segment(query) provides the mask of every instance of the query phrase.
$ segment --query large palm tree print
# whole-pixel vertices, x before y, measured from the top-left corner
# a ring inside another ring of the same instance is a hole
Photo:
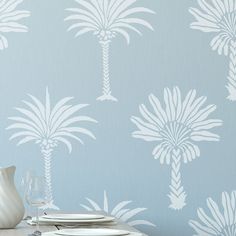
[[[189,221],[189,225],[195,230],[196,234],[193,235],[198,236],[236,236],[236,191],[234,191],[230,194],[224,191],[222,194],[222,200],[221,198],[222,207],[218,206],[216,202],[211,198],[207,198],[207,206],[209,210],[207,213],[201,208],[197,209],[197,214],[200,220],[199,221],[191,220]],[[210,212],[210,217],[209,215]]]
[[[118,204],[111,208],[109,202],[108,198],[107,193],[108,192],[104,191],[104,195],[103,206],[99,206],[99,205],[96,201],[89,199],[91,198],[86,198],[87,202],[88,200],[89,205],[80,204],[85,209],[89,211],[103,211],[115,217],[123,222],[125,222],[130,225],[132,226],[143,225],[151,226],[155,226],[154,224],[146,220],[142,220],[134,219],[137,215],[148,209],[146,208],[134,208],[130,209],[129,206],[132,202],[133,201],[122,201],[118,203]]]
[[[196,98],[196,90],[190,90],[184,99],[182,99],[181,93],[178,87],[175,87],[172,92],[169,88],[164,88],[164,101],[165,107],[162,107],[161,103],[157,97],[152,94],[148,97],[153,111],[148,110],[146,106],[142,104],[139,108],[142,118],[134,116],[130,120],[137,126],[138,130],[132,133],[132,136],[147,141],[152,141],[157,143],[152,153],[155,159],[159,159],[161,164],[171,165],[171,180],[169,197],[171,202],[169,207],[176,210],[182,209],[186,204],[186,193],[181,183],[181,174],[180,172],[181,162],[186,163],[193,161],[195,158],[200,156],[200,148],[193,142],[206,141],[219,141],[219,136],[209,131],[212,128],[222,125],[222,121],[218,119],[208,119],[208,116],[216,109],[216,105],[210,105],[203,107],[204,103],[206,102],[207,98],[203,96]]]
[[[129,31],[133,31],[141,35],[143,34],[137,29],[136,25],[140,25],[153,30],[153,27],[145,20],[139,17],[135,17],[136,14],[141,13],[155,13],[151,10],[143,7],[137,7],[133,6],[136,0],[74,0],[79,5],[78,8],[71,8],[65,9],[72,14],[65,18],[65,21],[71,21],[73,22],[67,31],[76,30],[75,38],[86,33],[91,32],[96,36],[97,36],[102,49],[103,67],[103,86],[102,95],[96,99],[102,101],[106,100],[117,101],[117,99],[112,95],[111,84],[110,86],[109,53],[110,45],[112,41],[118,34],[123,36],[129,45],[130,40]]]
[[[87,116],[77,114],[83,109],[89,105],[87,104],[81,104],[73,105],[69,103],[74,97],[66,97],[60,100],[52,107],[50,96],[47,88],[46,90],[46,98],[44,103],[34,96],[30,95],[29,96],[32,100],[31,102],[23,101],[27,108],[15,108],[22,115],[7,118],[14,122],[5,129],[10,130],[18,130],[10,138],[10,140],[19,139],[17,145],[25,144],[32,141],[36,144],[39,145],[42,156],[44,160],[45,176],[47,186],[46,193],[49,202],[45,208],[59,209],[54,203],[52,188],[51,173],[51,163],[53,151],[60,143],[65,144],[70,154],[72,150],[71,140],[75,140],[82,144],[84,144],[80,136],[85,135],[89,136],[94,139],[96,139],[92,132],[85,128],[81,127],[82,122],[95,122],[97,121]]]
[[[27,32],[29,28],[22,24],[18,23],[17,22],[17,21],[30,16],[30,12],[29,11],[21,10],[16,10],[16,8],[19,4],[23,2],[23,0],[0,0],[0,50],[2,50],[6,48],[8,48],[8,42],[7,38],[4,35],[9,32]]]
[[[193,8],[188,9],[197,21],[191,24],[191,28],[194,29],[199,30],[203,32],[216,34],[213,38],[210,44],[212,50],[216,50],[219,55],[225,54],[224,55],[229,57],[229,64],[228,83],[226,87],[229,93],[227,98],[232,101],[236,101],[236,0],[199,0],[198,2],[201,9]]]

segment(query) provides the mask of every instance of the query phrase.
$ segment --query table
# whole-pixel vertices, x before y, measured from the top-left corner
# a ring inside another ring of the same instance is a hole
[[[31,226],[29,225],[24,221],[22,221],[15,229],[1,230],[0,231],[0,236],[26,236],[31,233],[35,230],[35,226]],[[117,224],[113,226],[109,226],[109,228],[120,229],[132,231],[141,233],[132,227],[124,223],[117,221]],[[41,233],[42,232],[55,231],[59,229],[59,227],[53,226],[40,226]],[[143,234],[143,236],[147,236],[148,235]],[[62,228],[64,227],[60,227],[60,229]]]

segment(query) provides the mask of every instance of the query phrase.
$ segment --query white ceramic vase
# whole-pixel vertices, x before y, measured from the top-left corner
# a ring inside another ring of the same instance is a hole
[[[14,178],[16,167],[14,166],[10,166],[12,167],[4,168],[0,168],[0,229],[14,228],[16,225],[20,223],[24,216],[24,206],[19,194],[18,193],[14,183]]]

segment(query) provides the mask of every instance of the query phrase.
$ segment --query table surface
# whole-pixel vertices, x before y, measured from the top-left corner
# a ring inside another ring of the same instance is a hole
[[[35,226],[31,226],[29,225],[24,221],[23,221],[14,229],[12,229],[0,230],[0,236],[26,236],[31,233],[34,232],[35,228]],[[134,228],[124,223],[117,221],[117,225],[107,226],[104,227],[108,227],[112,229],[121,229],[136,232],[140,232]],[[55,231],[59,229],[61,229],[64,227],[48,226],[42,226],[44,225],[40,226],[40,231],[42,232],[46,232]],[[147,236],[148,235],[142,234],[143,236]],[[103,227],[102,225],[101,227]]]

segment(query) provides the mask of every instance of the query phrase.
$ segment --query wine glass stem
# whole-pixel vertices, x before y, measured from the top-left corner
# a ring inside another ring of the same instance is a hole
[[[36,211],[36,231],[39,231],[39,209],[37,206]]]

